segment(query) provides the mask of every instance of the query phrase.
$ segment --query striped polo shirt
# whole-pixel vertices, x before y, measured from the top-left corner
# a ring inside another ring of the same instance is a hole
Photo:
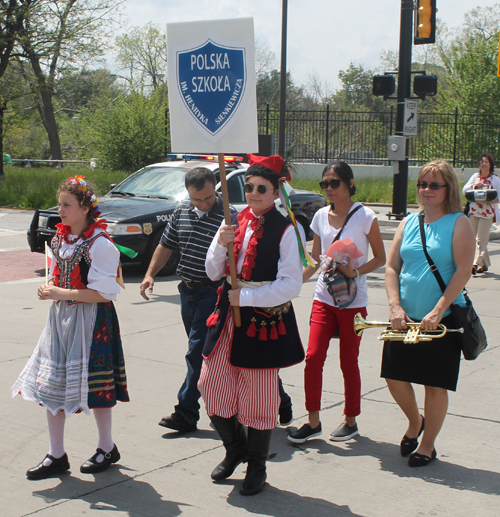
[[[190,200],[183,201],[173,214],[159,242],[168,249],[180,249],[180,258],[176,273],[185,281],[205,281],[209,280],[205,270],[205,259],[209,247],[224,218],[222,198],[219,194],[216,201],[211,210],[200,218],[195,211],[193,205]]]

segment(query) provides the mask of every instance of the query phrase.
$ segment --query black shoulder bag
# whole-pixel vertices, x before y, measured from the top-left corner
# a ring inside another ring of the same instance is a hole
[[[466,360],[475,360],[481,352],[485,350],[487,346],[487,340],[484,328],[474,308],[465,288],[464,287],[463,293],[466,303],[465,307],[454,304],[450,304],[450,308],[454,323],[457,328],[464,328],[463,334],[458,334],[458,339],[460,339],[463,355]],[[443,293],[445,292],[446,286],[435,264],[427,252],[424,228],[424,220],[425,214],[422,210],[419,214],[419,224],[423,250],[431,270],[435,277]]]

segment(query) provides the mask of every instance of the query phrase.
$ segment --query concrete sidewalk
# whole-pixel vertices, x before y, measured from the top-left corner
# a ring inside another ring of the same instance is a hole
[[[359,425],[361,436],[346,443],[329,442],[328,435],[342,420],[343,384],[338,362],[337,340],[333,340],[325,367],[323,389],[322,436],[297,447],[286,440],[287,429],[275,429],[268,464],[268,483],[261,494],[244,498],[238,492],[245,468],[241,465],[227,481],[214,484],[209,473],[224,456],[224,450],[203,409],[198,432],[180,436],[157,425],[161,417],[171,413],[186,372],[184,357],[187,342],[180,316],[176,277],[158,278],[151,301],[145,303],[139,295],[140,271],[125,267],[126,288],[116,305],[121,324],[131,401],[114,409],[114,437],[123,459],[103,474],[83,475],[78,468],[96,450],[97,434],[93,418],[76,414],[67,420],[66,445],[72,472],[42,481],[27,481],[24,471],[40,462],[48,450],[48,435],[44,410],[18,397],[11,399],[9,390],[32,352],[46,319],[49,305],[36,299],[36,288],[42,279],[38,278],[0,282],[0,390],[1,438],[0,487],[1,517],[102,515],[107,510],[114,516],[146,517],[263,515],[276,517],[331,516],[495,516],[499,515],[500,473],[499,334],[500,324],[497,306],[500,289],[500,241],[489,245],[492,263],[491,272],[470,280],[468,289],[489,336],[489,347],[475,362],[462,361],[458,392],[450,394],[449,412],[436,446],[439,459],[423,469],[411,469],[399,453],[399,443],[406,429],[405,419],[380,377],[381,344],[377,328],[365,331],[360,356],[363,402]],[[305,420],[302,364],[281,371],[285,387],[293,399],[295,420],[292,425],[299,427]],[[383,268],[369,276],[369,320],[388,320]],[[25,232],[13,226],[0,231],[0,251],[0,273],[10,252],[27,248]],[[294,304],[303,341],[306,347],[314,279],[306,283]],[[423,406],[423,388],[416,386],[417,397]]]

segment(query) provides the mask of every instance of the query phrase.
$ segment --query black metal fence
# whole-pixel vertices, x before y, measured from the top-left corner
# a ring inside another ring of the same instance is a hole
[[[384,165],[390,163],[387,157],[388,137],[394,134],[395,128],[396,111],[392,105],[390,111],[380,112],[350,111],[332,111],[328,105],[325,111],[286,111],[285,146],[289,157],[295,161],[326,163],[340,158],[351,163]],[[480,154],[485,151],[491,152],[496,158],[500,157],[499,149],[500,115],[483,115],[461,114],[456,107],[455,113],[418,113],[418,133],[416,137],[409,137],[409,152],[410,162],[414,165],[421,165],[433,159],[446,159],[452,163],[454,167],[474,167]],[[268,107],[258,110],[259,134],[270,135],[272,153],[277,155],[278,149],[279,112]]]

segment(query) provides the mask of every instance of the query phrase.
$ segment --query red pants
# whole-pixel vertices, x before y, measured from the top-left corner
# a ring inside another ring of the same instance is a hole
[[[360,414],[361,396],[361,382],[358,359],[361,337],[356,335],[353,325],[354,317],[359,311],[366,319],[367,312],[366,308],[352,308],[340,309],[315,300],[313,305],[310,323],[310,334],[305,363],[305,386],[306,408],[309,413],[321,410],[321,401],[323,368],[331,339],[338,326],[340,337],[339,343],[340,353],[340,364],[344,380],[344,391],[345,401],[344,414],[349,417],[354,417]]]
[[[205,402],[208,416],[217,415],[224,418],[229,418],[236,414],[239,421],[244,425],[260,430],[272,429],[276,426],[280,401],[279,388],[278,369],[254,369],[236,368],[230,364],[230,350],[234,325],[234,315],[231,309],[228,319],[218,343],[212,354],[203,360],[198,387]]]

